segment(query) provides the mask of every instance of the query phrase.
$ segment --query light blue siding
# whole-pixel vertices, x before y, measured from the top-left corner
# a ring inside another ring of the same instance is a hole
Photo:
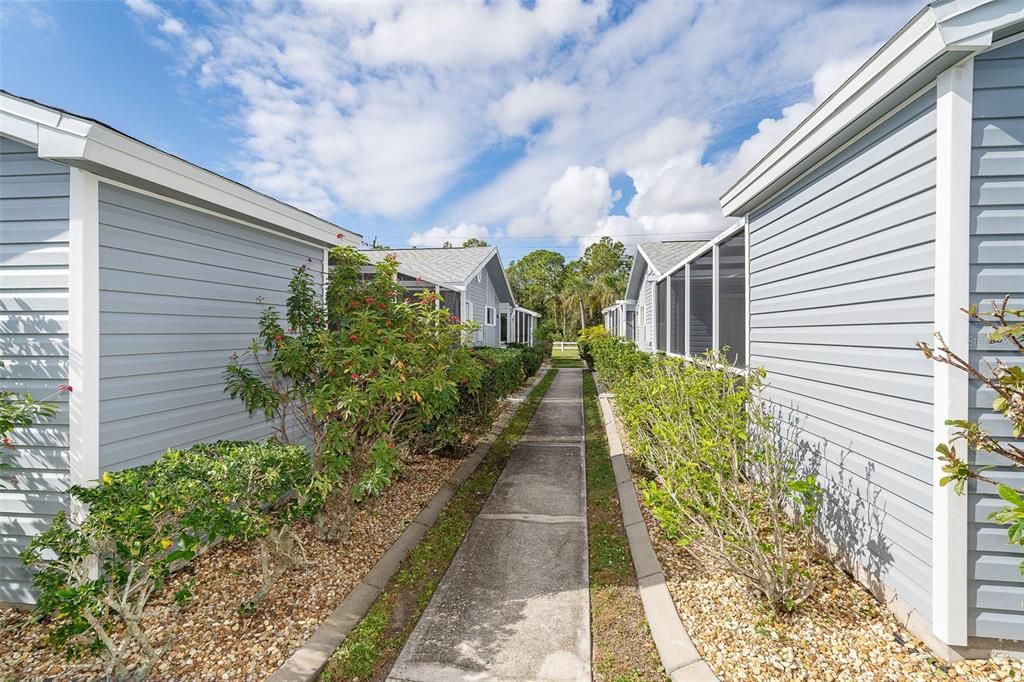
[[[0,370],[0,389],[29,392],[39,400],[54,393],[59,385],[68,382],[68,253],[69,171],[66,166],[37,158],[36,149],[0,137],[0,359],[6,366]],[[0,602],[27,603],[34,601],[29,590],[31,579],[18,556],[33,535],[45,529],[55,514],[67,506],[65,491],[69,484],[68,419],[66,394],[58,394],[54,400],[61,406],[57,417],[30,428],[17,430],[11,435],[17,445],[15,450],[0,449],[0,459],[12,467],[0,470],[3,481],[0,485]]]
[[[816,462],[826,494],[822,525],[827,535],[879,582],[894,591],[923,615],[930,618],[931,540],[932,365],[914,348],[917,341],[930,339],[933,330],[935,166],[935,92],[930,90],[808,174],[749,218],[751,364],[766,367],[770,385],[765,394],[783,419],[792,423],[791,443]]]
[[[1014,307],[1024,307],[1024,40],[979,56],[975,61],[971,180],[970,300],[987,310],[991,301],[1010,294]],[[1024,639],[1024,581],[1017,567],[1024,558],[1023,548],[1007,544],[1005,528],[988,523],[988,514],[1003,506],[990,484],[971,485],[969,502],[968,629],[970,636]],[[1022,362],[1020,355],[1004,345],[990,345],[982,327],[975,325],[971,331],[971,362],[984,369],[997,359],[1018,364]],[[972,381],[970,396],[971,417],[982,421],[1005,438],[1012,438],[1008,424],[989,410],[994,394]],[[1024,486],[1024,476],[1003,465],[986,473],[1018,488]],[[1006,464],[1006,460],[990,455],[977,458],[991,464]]]
[[[261,416],[249,417],[240,404],[224,393],[222,371],[233,353],[245,350],[258,329],[258,318],[266,305],[273,305],[283,314],[292,269],[305,263],[319,278],[323,262],[322,249],[127,190],[100,185],[100,312],[101,342],[100,467],[107,471],[148,463],[165,450],[218,439],[252,439],[270,436],[270,428]]]
[[[495,347],[500,347],[499,304],[498,297],[493,283],[488,272],[484,268],[477,277],[472,278],[466,288],[466,300],[473,303],[473,320],[480,326],[475,338],[476,345]],[[494,320],[495,324],[491,326],[486,325],[486,307],[494,308],[495,312]]]

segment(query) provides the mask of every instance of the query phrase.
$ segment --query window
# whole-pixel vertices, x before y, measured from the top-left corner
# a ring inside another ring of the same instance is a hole
[[[713,348],[713,253],[709,251],[690,263],[688,267],[690,271],[690,298],[688,307],[689,311],[690,342],[689,355],[699,355]]]
[[[494,326],[496,322],[495,313],[495,309],[490,306],[485,306],[485,324],[488,326]]]
[[[721,244],[719,248],[719,346],[728,348],[728,359],[731,364],[741,365],[745,364],[745,269],[744,260],[745,254],[744,233],[740,232]]]
[[[499,338],[502,343],[508,343],[509,319],[508,314],[503,312],[500,316],[500,325]]]
[[[685,338],[685,329],[687,310],[685,291],[685,267],[671,275],[671,321],[670,352],[681,355],[686,355]]]

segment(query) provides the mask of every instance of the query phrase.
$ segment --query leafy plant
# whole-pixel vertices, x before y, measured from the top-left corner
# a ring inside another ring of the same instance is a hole
[[[684,546],[695,543],[745,580],[778,612],[795,610],[815,589],[808,552],[800,550],[810,544],[821,491],[813,475],[802,474],[797,457],[783,446],[784,440],[776,437],[777,426],[759,398],[765,372],[752,369],[742,373],[729,368],[717,352],[688,360],[640,353],[631,342],[605,337],[592,343],[596,370],[615,389],[616,401],[636,453],[652,477],[642,489],[644,499],[666,534]]]
[[[369,260],[355,249],[340,247],[331,251],[332,266],[323,299],[307,266],[297,268],[291,282],[284,325],[272,307],[262,316],[259,332],[248,351],[225,369],[226,391],[243,402],[250,414],[259,412],[274,422],[278,438],[290,444],[309,437],[312,447],[313,485],[324,501],[315,519],[321,539],[341,541],[347,537],[353,504],[364,496],[381,494],[401,471],[400,444],[422,441],[422,425],[457,413],[460,385],[478,381],[480,367],[464,344],[471,327],[453,320],[433,292],[422,292],[410,300],[397,282],[397,261],[391,256],[378,263],[371,279],[362,276]]]
[[[124,657],[134,646],[140,649],[146,660],[137,676],[145,678],[172,641],[158,646],[146,629],[145,620],[162,610],[179,607],[190,599],[193,585],[187,582],[174,594],[170,605],[154,607],[150,599],[165,585],[173,569],[187,562],[219,540],[248,540],[267,535],[280,518],[290,515],[271,509],[292,488],[301,487],[309,475],[309,459],[304,449],[268,443],[217,443],[180,451],[169,451],[152,465],[104,474],[97,487],[73,486],[68,493],[90,511],[80,523],[73,522],[65,512],[59,513],[48,529],[33,539],[21,557],[25,564],[38,570],[33,583],[39,594],[35,612],[54,621],[50,642],[74,655],[90,649],[105,659],[107,677],[128,678]],[[301,501],[286,506],[301,511]]]
[[[7,390],[0,391],[0,454],[4,450],[14,450],[18,446],[11,434],[17,429],[28,428],[41,419],[49,419],[56,415],[59,406],[51,400],[61,392],[72,392],[72,387],[66,384],[61,384],[56,391],[42,401],[37,401],[28,393],[19,393]],[[10,462],[0,461],[0,469],[10,468]],[[6,366],[0,360],[0,370]]]
[[[989,521],[1007,526],[1008,542],[1024,546],[1024,489],[1016,489],[986,473],[995,467],[971,463],[957,452],[956,443],[963,442],[969,450],[990,453],[1004,458],[1014,467],[1024,470],[1024,449],[1019,444],[998,438],[987,431],[981,423],[968,420],[950,420],[945,423],[957,429],[949,442],[939,444],[936,449],[944,463],[940,485],[954,484],[957,494],[963,494],[968,480],[973,479],[992,484],[1007,506],[990,514]],[[969,360],[952,351],[940,333],[936,333],[937,349],[922,341],[917,344],[927,358],[959,369],[996,394],[991,408],[1009,421],[1014,439],[1024,439],[1024,366],[1007,364],[1000,358],[986,368],[974,367]],[[1020,355],[1024,355],[1024,309],[1010,308],[1008,295],[1000,302],[993,301],[989,313],[980,313],[976,305],[963,311],[974,322],[989,330],[989,343],[1006,343]],[[1024,576],[1024,560],[1019,569]]]

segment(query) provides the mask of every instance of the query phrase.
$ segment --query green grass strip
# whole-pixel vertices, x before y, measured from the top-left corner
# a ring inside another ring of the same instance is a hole
[[[550,370],[531,392],[493,444],[484,460],[448,503],[422,541],[415,547],[366,615],[332,656],[325,669],[321,679],[332,681],[366,681],[384,676],[397,657],[427,604],[477,514],[483,506],[517,442],[521,437],[558,371]]]
[[[623,525],[613,469],[595,382],[591,372],[583,372],[583,389],[585,428],[588,519],[593,660],[594,679],[603,682],[636,682],[666,679],[648,627],[637,589],[635,574]]]

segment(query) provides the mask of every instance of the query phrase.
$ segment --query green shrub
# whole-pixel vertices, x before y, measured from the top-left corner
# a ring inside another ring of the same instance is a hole
[[[172,571],[217,541],[261,539],[296,517],[311,514],[320,504],[310,493],[311,470],[309,456],[303,447],[261,443],[220,442],[167,453],[153,464],[103,475],[101,484],[95,487],[73,486],[69,491],[75,505],[88,505],[89,513],[76,524],[64,511],[58,514],[48,530],[33,539],[21,557],[25,564],[37,570],[33,583],[38,592],[36,612],[55,623],[50,635],[51,643],[73,655],[87,649],[95,651],[105,659],[107,677],[128,678],[122,658],[134,642],[147,659],[138,676],[144,678],[170,643],[158,648],[146,630],[146,618],[155,612],[149,598],[164,585]],[[190,598],[192,585],[187,582],[174,596],[173,603],[180,606]],[[288,498],[294,490],[305,491]]]
[[[226,367],[225,378],[230,395],[242,401],[250,414],[261,413],[274,424],[281,442],[296,442],[308,436],[312,443],[313,473],[327,493],[315,519],[318,533],[323,540],[344,541],[348,535],[354,503],[363,497],[381,494],[397,477],[401,470],[400,446],[424,442],[424,424],[441,424],[450,429],[455,424],[461,385],[475,386],[480,378],[480,367],[464,343],[473,326],[456,322],[431,291],[420,293],[410,300],[397,280],[397,261],[392,255],[375,264],[375,275],[368,280],[362,276],[368,258],[353,248],[333,249],[325,303],[307,266],[295,269],[283,323],[274,308],[267,308],[249,351]]]
[[[511,349],[519,349],[522,353],[522,357],[524,373],[526,377],[531,377],[539,370],[546,356],[545,351],[542,345],[510,344],[507,347]]]
[[[815,584],[810,572],[810,554],[800,549],[809,545],[820,494],[815,478],[801,474],[798,460],[776,436],[776,424],[758,397],[765,373],[754,370],[739,372],[727,366],[722,355],[714,353],[690,360],[640,353],[632,343],[616,339],[597,339],[593,344],[594,361],[601,375],[615,392],[617,404],[635,452],[652,478],[641,486],[644,499],[666,534],[684,546],[694,542],[728,568],[748,581],[773,609],[785,612],[797,608],[811,593]]]
[[[588,368],[594,369],[594,360],[591,347],[593,342],[597,340],[609,337],[608,331],[602,326],[598,325],[585,328],[579,332],[578,339],[578,343],[580,356],[585,362]]]

